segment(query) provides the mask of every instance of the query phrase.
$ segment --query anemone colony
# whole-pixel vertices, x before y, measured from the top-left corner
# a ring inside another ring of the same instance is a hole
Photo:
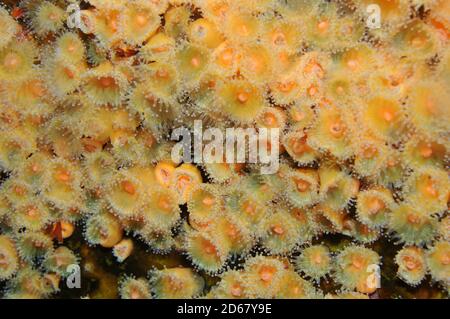
[[[420,284],[437,289],[437,296],[446,297],[450,288],[449,197],[448,157],[450,112],[450,0],[357,0],[323,1],[289,0],[95,0],[81,1],[47,0],[0,1],[0,7],[0,167],[3,172],[0,187],[0,286],[4,298],[53,298],[65,289],[69,265],[80,264],[83,274],[95,272],[100,261],[88,256],[98,250],[111,259],[115,272],[101,274],[97,289],[111,290],[121,298],[367,298],[377,292],[368,267],[380,266],[383,281],[411,289]],[[254,127],[281,128],[280,170],[274,175],[260,175],[258,165],[172,163],[170,131],[182,125],[189,127],[199,118],[205,127]],[[367,5],[376,3],[381,9],[381,28],[368,28]],[[138,274],[121,267],[134,257],[136,263],[162,259]],[[68,26],[78,12],[83,28]],[[78,5],[82,11],[69,14],[68,5]],[[84,297],[102,297],[86,290]],[[165,262],[175,255],[180,263]]]

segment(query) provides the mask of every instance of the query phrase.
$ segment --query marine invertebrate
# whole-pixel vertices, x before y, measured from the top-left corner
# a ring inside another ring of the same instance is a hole
[[[76,65],[83,62],[86,53],[83,41],[80,38],[77,33],[67,32],[59,37],[56,43],[55,56],[56,60],[67,62]]]
[[[222,274],[219,283],[212,290],[212,296],[216,298],[225,298],[238,299],[245,298],[249,296],[246,291],[244,285],[245,277],[245,273],[240,271],[228,271]]]
[[[112,208],[119,214],[125,217],[133,216],[139,213],[145,203],[143,199],[144,195],[144,192],[142,184],[135,176],[125,169],[118,172],[113,177],[107,190],[106,191],[106,196]]]
[[[374,188],[359,192],[357,199],[357,211],[358,219],[364,224],[372,228],[381,227],[385,226],[389,219],[389,214],[392,206],[394,202],[391,192],[387,189],[383,188],[378,189]]]
[[[15,229],[25,228],[33,231],[37,231],[43,228],[49,223],[51,219],[51,215],[50,210],[46,205],[39,201],[37,202],[26,202],[15,208],[15,212],[11,219],[11,223]]]
[[[199,185],[193,189],[191,195],[190,193],[190,198],[187,202],[189,213],[189,220],[190,223],[194,228],[197,224],[200,228],[202,225],[209,224],[218,212],[219,212],[221,201],[219,194],[219,190],[215,187],[205,183]]]
[[[169,229],[174,226],[180,217],[180,211],[177,202],[177,194],[171,189],[160,188],[162,189],[153,189],[147,196],[145,206],[144,204],[142,215],[148,227],[164,230]]]
[[[238,198],[229,198],[228,204],[232,210],[235,210],[239,215],[239,219],[243,221],[246,225],[253,232],[256,237],[258,237],[264,232],[263,227],[263,223],[265,219],[269,212],[266,206],[262,204],[255,198],[249,194],[237,194],[231,194]]]
[[[388,152],[385,164],[384,164],[382,169],[377,176],[373,179],[378,183],[385,187],[400,187],[404,181],[407,175],[408,167],[402,159],[401,154],[398,150],[393,149],[389,149]]]
[[[242,55],[234,45],[228,41],[223,41],[212,53],[212,60],[211,62],[214,66],[216,72],[221,72],[226,75],[231,76],[237,72],[238,68]]]
[[[319,154],[312,147],[308,145],[308,135],[301,130],[293,130],[284,135],[284,140],[283,144],[290,156],[296,161],[301,164],[309,164],[317,160]]]
[[[10,16],[8,11],[2,6],[1,8],[0,6],[0,21],[1,31],[2,29],[0,36],[0,48],[4,48],[12,40],[14,36],[19,30],[19,26],[15,20]]]
[[[438,167],[443,167],[447,156],[447,150],[444,144],[431,140],[417,138],[413,138],[406,143],[403,154],[404,159],[410,167],[414,167],[419,169],[425,166]]]
[[[2,186],[3,193],[6,198],[12,205],[16,207],[27,203],[33,192],[31,188],[25,183],[19,180],[13,181],[15,180],[10,180],[5,183]]]
[[[448,93],[441,81],[430,82],[425,80],[422,80],[414,86],[414,90],[411,89],[410,99],[408,101],[408,113],[411,121],[415,128],[421,132],[425,136],[440,139],[447,129],[443,119],[448,117],[448,109],[444,107]],[[433,92],[442,92],[438,94],[434,94]]]
[[[164,17],[166,22],[164,27],[165,33],[174,38],[175,39],[179,39],[186,35],[189,27],[190,17],[192,13],[190,7],[187,5],[181,5],[170,8],[164,13]]]
[[[306,276],[310,277],[315,280],[319,280],[329,274],[333,266],[332,258],[328,248],[322,245],[314,245],[306,248],[301,251],[301,255],[297,257],[295,265],[298,270],[303,272]]]
[[[366,298],[379,288],[379,297],[420,297],[431,280],[430,297],[448,297],[449,185],[448,174],[450,27],[448,0],[235,0],[97,0],[77,1],[49,0],[0,1],[0,298],[80,297],[80,290],[68,288],[60,282],[71,274],[71,265],[79,265],[85,275],[99,282],[82,286],[84,297],[161,298]],[[250,158],[255,152],[238,143],[233,149],[215,137],[233,128],[245,140],[249,131],[268,136],[253,140],[259,162]],[[242,162],[224,155],[211,158],[192,156],[192,151],[215,155],[222,145],[235,152],[242,148],[247,158]],[[177,149],[182,136],[173,137],[180,127],[195,132],[193,145]],[[215,147],[195,144],[197,121],[202,121],[202,137],[207,130]],[[266,175],[263,152],[270,154],[273,171]],[[389,284],[377,287],[377,270]],[[381,9],[381,20],[377,22],[377,8]],[[381,257],[387,261],[380,269]],[[142,275],[152,268],[147,279]]]
[[[295,272],[291,270],[286,270],[282,275],[279,291],[277,292],[276,296],[280,298],[289,299],[318,299],[320,295],[316,291],[313,285],[308,281],[302,278]]]
[[[440,235],[444,240],[448,240],[450,237],[450,218],[448,215],[441,219],[441,220],[439,224],[439,229]]]
[[[75,265],[79,263],[79,258],[68,248],[64,246],[61,246],[52,251],[48,256],[47,255],[43,264],[46,270],[50,272],[56,273],[63,277],[65,277],[71,273],[68,271],[68,267],[75,264]]]
[[[398,252],[395,259],[399,267],[398,272],[399,276],[406,282],[411,285],[417,285],[422,281],[425,276],[427,269],[425,258],[425,254],[423,249],[412,246],[413,247],[405,247]]]
[[[335,57],[335,63],[336,67],[340,69],[339,71],[348,72],[354,76],[361,76],[375,68],[376,62],[376,58],[375,50],[371,47],[365,44],[361,44],[357,46],[343,52],[339,54]]]
[[[83,172],[86,177],[84,184],[87,187],[96,189],[94,188],[102,187],[104,182],[110,177],[111,177],[114,165],[114,160],[113,156],[109,153],[100,150],[89,153],[85,156],[83,164]]]
[[[206,71],[211,59],[209,51],[205,48],[201,46],[189,43],[184,46],[179,47],[176,52],[175,55],[178,64],[177,66],[179,70],[181,77],[185,82],[185,85],[193,84],[197,82]]]
[[[272,19],[264,23],[262,27],[262,41],[265,41],[269,47],[277,51],[287,52],[288,54],[294,52],[301,43],[301,36],[302,32],[301,27],[294,21],[287,19],[285,21],[276,18],[272,18]]]
[[[77,206],[82,195],[81,186],[81,176],[79,167],[71,162],[60,159],[56,159],[51,162],[43,177],[43,196],[55,206],[63,209]]]
[[[25,266],[25,267],[21,269],[17,276],[10,282],[10,291],[13,292],[10,297],[12,298],[16,298],[21,296],[27,299],[30,298],[42,298],[50,295],[58,290],[59,281],[58,277],[49,274],[43,275],[36,269],[29,266]]]
[[[66,97],[66,95],[71,93],[75,91],[81,84],[81,75],[84,73],[85,69],[84,65],[82,64],[75,65],[68,61],[63,60],[57,61],[59,60],[54,61],[48,60],[48,62],[44,62],[44,76],[50,81],[55,83],[55,85],[51,87],[50,91],[56,96],[62,99]]]
[[[393,37],[393,46],[398,49],[398,53],[406,56],[413,61],[416,59],[421,60],[429,59],[436,52],[440,50],[441,41],[439,38],[438,34],[433,28],[433,27],[419,20],[414,20],[403,26],[401,30]],[[414,52],[413,55],[410,53]]]
[[[104,211],[103,213],[96,215],[91,216],[86,222],[85,236],[87,241],[91,244],[94,245],[100,244],[102,247],[110,248],[116,245],[122,239],[123,231],[122,227],[117,218],[113,215]]]
[[[121,299],[151,299],[151,292],[150,287],[148,281],[144,278],[138,278],[138,279],[131,277],[123,277],[120,282],[120,289],[119,287],[120,295]]]
[[[279,259],[261,256],[257,256],[246,260],[245,267],[246,279],[244,285],[245,289],[252,297],[267,298],[274,296],[280,287],[285,269],[283,264]]]
[[[224,34],[233,41],[240,43],[248,44],[255,40],[260,33],[262,24],[260,20],[251,12],[244,9],[240,9],[236,10],[231,10],[227,12],[226,17],[226,23],[224,27]]]
[[[101,64],[95,68],[88,71],[83,75],[83,89],[88,97],[97,105],[110,104],[114,106],[118,106],[124,98],[124,91],[127,83],[127,79],[123,73],[116,69],[109,63],[107,62]]]
[[[356,150],[355,149],[354,171],[361,176],[368,177],[377,175],[384,164],[389,153],[389,149],[383,142],[383,140],[375,138],[369,134],[362,134],[361,141],[358,141],[355,146]]]
[[[150,38],[145,45],[144,44],[139,52],[139,57],[145,62],[157,61],[161,62],[167,60],[173,56],[175,48],[175,40],[167,34],[160,32],[158,32]]]
[[[426,258],[429,271],[434,280],[444,282],[448,281],[449,275],[449,258],[450,246],[448,241],[438,241],[427,251]]]
[[[312,4],[313,8],[311,13],[312,17],[306,21],[308,22],[306,29],[306,41],[312,45],[313,47],[325,50],[334,50],[337,46],[339,49],[339,43],[338,45],[333,41],[326,40],[331,37],[338,39],[337,31],[341,28],[337,27],[339,19],[338,18],[337,8],[335,4],[319,3],[317,4]]]
[[[259,88],[246,81],[240,80],[236,80],[226,83],[224,83],[219,89],[218,95],[223,104],[223,111],[233,120],[243,123],[247,123],[251,121],[261,113],[264,105],[263,98],[263,94]]]
[[[389,221],[388,228],[394,232],[401,242],[408,244],[413,244],[420,245],[431,242],[436,235],[436,230],[435,226],[437,222],[436,218],[430,215],[427,211],[414,207],[410,204],[403,203],[405,204],[396,205],[392,210]]]
[[[410,202],[420,202],[429,214],[444,212],[447,208],[447,204],[450,194],[449,192],[450,186],[447,173],[443,170],[439,169],[425,168],[417,171],[405,182],[406,194],[405,194]]]
[[[32,153],[35,148],[34,142],[25,139],[26,134],[28,133],[26,130],[19,128],[15,129],[8,129],[4,130],[1,138],[0,139],[0,147],[2,151],[0,158],[0,163],[1,167],[5,170],[14,170],[16,163],[24,162],[28,154]]]
[[[318,197],[319,180],[319,176],[316,170],[304,169],[298,169],[297,171],[293,171],[287,176],[288,180],[288,188],[286,194],[287,199],[294,205],[299,208],[312,205],[317,201]]]
[[[370,280],[371,271],[368,267],[372,265],[378,266],[380,262],[380,257],[376,252],[361,246],[349,246],[339,253],[339,254],[336,258],[336,279],[341,283],[344,288],[352,290],[356,289],[358,292],[365,293],[373,292],[377,288]]]
[[[19,254],[24,260],[31,261],[36,258],[44,258],[53,251],[54,248],[52,240],[48,235],[38,231],[27,231],[20,236],[17,240],[17,247]]]
[[[150,37],[157,29],[160,23],[160,18],[154,10],[154,7],[149,3],[142,1],[134,1],[126,4],[125,8],[120,17],[119,25],[121,36],[128,42],[134,45],[139,45]]]
[[[193,42],[201,44],[213,49],[223,42],[223,37],[220,32],[218,26],[214,22],[204,18],[201,18],[194,21],[189,25],[189,29],[188,33],[189,39]]]
[[[179,199],[179,203],[186,203],[193,189],[202,182],[202,177],[198,168],[193,165],[188,163],[184,163],[175,169],[173,176],[173,181],[171,186],[175,191],[178,195]]]
[[[373,4],[377,5],[384,14],[386,19],[383,19],[383,24],[386,29],[390,26],[397,26],[403,24],[407,19],[407,13],[409,10],[408,2],[404,0],[397,0],[393,1],[387,0],[376,0],[372,2],[365,0],[355,0],[354,4],[357,10],[363,15],[368,15],[366,9],[368,5]]]
[[[116,258],[119,262],[123,262],[125,260],[131,255],[133,251],[134,245],[132,240],[128,238],[125,238],[115,245],[113,249],[113,253]]]
[[[3,94],[5,101],[8,105],[13,105],[16,110],[27,116],[37,117],[36,118],[49,116],[54,111],[54,107],[49,103],[49,99],[47,95],[48,90],[44,81],[38,77],[31,77],[15,83],[10,83],[3,88]]]
[[[202,292],[204,285],[204,280],[189,268],[171,268],[167,269],[151,271],[149,275],[150,277],[150,287],[152,294],[155,298],[165,299],[188,298],[192,298],[197,296]]]
[[[0,79],[3,81],[10,82],[22,80],[32,74],[33,65],[39,53],[35,45],[32,41],[24,39],[13,39],[9,44],[0,50]]]
[[[97,38],[104,46],[109,47],[113,44],[118,41],[120,36],[119,31],[119,22],[121,18],[120,12],[117,6],[116,7],[112,6],[111,7],[105,6],[104,8],[100,7],[95,9],[91,12],[90,22],[88,23],[92,25],[92,30]]]
[[[336,157],[343,160],[347,158],[351,155],[351,151],[348,147],[348,139],[352,131],[351,123],[348,118],[348,114],[340,112],[338,107],[323,104],[317,111],[317,115],[312,128],[308,131],[309,135],[308,143],[315,149],[322,151],[329,152]]]
[[[188,256],[197,267],[213,274],[219,272],[224,266],[230,251],[230,244],[224,239],[224,235],[212,232],[202,232],[193,230],[187,232],[185,245]]]
[[[11,238],[6,235],[2,235],[0,238],[0,279],[3,280],[7,279],[14,275],[17,270],[19,266],[19,262],[18,253],[14,242]]]
[[[328,205],[332,209],[339,210],[344,208],[349,202],[359,191],[359,181],[353,178],[343,171],[340,171],[338,167],[331,165],[322,165],[318,171],[320,183],[319,196],[323,198],[324,204]]]
[[[268,215],[263,223],[264,233],[262,236],[262,245],[272,254],[276,255],[285,254],[293,250],[298,242],[301,235],[297,226],[295,218],[287,210],[279,209],[276,211]]]
[[[239,71],[247,78],[251,79],[251,83],[258,85],[264,84],[267,78],[271,76],[274,66],[270,55],[268,50],[264,46],[256,44],[257,45],[250,45],[244,47],[241,53],[242,59],[241,57]]]
[[[403,135],[404,119],[403,120],[404,115],[401,104],[395,97],[383,96],[375,96],[367,101],[367,104],[364,109],[360,111],[361,120],[365,123],[372,133],[381,138],[391,141],[396,141]]]
[[[39,35],[44,35],[48,33],[55,33],[59,31],[64,25],[66,18],[66,12],[61,8],[53,3],[49,1],[42,1],[35,7],[34,11],[31,16],[31,22],[34,33],[35,32]]]

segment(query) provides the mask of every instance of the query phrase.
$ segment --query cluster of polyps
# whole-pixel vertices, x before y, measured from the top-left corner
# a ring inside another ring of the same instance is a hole
[[[187,267],[157,270],[148,279],[126,274],[118,281],[121,298],[172,297],[251,297],[312,298],[323,296],[315,287],[324,280],[332,281],[343,291],[331,291],[328,297],[366,297],[377,288],[369,284],[367,268],[379,264],[385,252],[372,250],[372,244],[382,237],[394,238],[399,245],[396,258],[398,277],[413,287],[422,281],[428,273],[448,291],[449,258],[448,205],[450,185],[448,178],[450,54],[448,46],[450,31],[449,0],[359,0],[337,1],[275,0],[109,0],[73,1],[69,11],[60,0],[22,0],[19,4],[4,0],[0,6],[0,167],[6,174],[0,185],[0,281],[7,281],[6,297],[47,297],[55,293],[70,264],[84,263],[88,270],[96,267],[65,246],[65,240],[82,228],[85,243],[110,249],[119,262],[128,262],[137,241],[142,241],[156,254],[174,252],[185,259]],[[171,135],[176,127],[195,128],[195,120],[201,120],[205,129],[277,129],[280,133],[279,171],[262,176],[260,163],[184,163],[171,161]],[[379,6],[381,27],[367,28],[367,5]],[[212,289],[201,279],[200,272],[221,278]],[[69,23],[75,16],[83,26]],[[343,248],[344,240],[358,243]],[[330,239],[340,239],[337,248]]]

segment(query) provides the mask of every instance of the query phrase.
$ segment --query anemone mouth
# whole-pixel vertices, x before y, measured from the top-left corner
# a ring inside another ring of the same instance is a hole
[[[235,284],[231,287],[230,291],[231,295],[235,297],[241,297],[243,294],[243,290],[241,286],[242,285],[236,284]]]
[[[160,196],[158,200],[158,204],[157,204],[160,209],[164,212],[166,212],[166,213],[170,211],[170,206],[171,208],[170,201],[171,199],[167,196]]]
[[[415,259],[411,257],[404,257],[403,261],[405,264],[406,268],[410,271],[417,270],[421,268],[421,265],[418,260]]]
[[[305,146],[306,140],[306,136],[299,139],[295,138],[291,138],[289,143],[293,150],[296,155],[300,155],[304,153],[305,152],[307,147]]]
[[[109,76],[103,76],[105,77],[100,77],[94,80],[93,81],[94,84],[100,88],[105,89],[110,89],[112,90],[117,88],[117,84],[115,79],[113,77]]]
[[[384,202],[378,198],[372,198],[369,202],[369,214],[371,215],[375,215],[385,208],[386,206]]]
[[[267,266],[263,266],[259,269],[258,273],[260,280],[264,282],[264,283],[268,283],[272,281],[273,278],[276,271],[277,270],[273,267]]]
[[[121,182],[121,187],[123,191],[130,195],[132,195],[136,194],[136,186],[131,182],[127,180],[125,180]]]
[[[88,77],[83,86],[86,93],[90,95],[95,103],[99,105],[109,104],[117,106],[121,101],[123,97],[123,85],[117,77],[113,75],[103,75],[98,76]]]
[[[325,33],[329,30],[330,24],[328,20],[324,18],[319,21],[318,22],[316,27],[320,34],[321,33]]]
[[[9,52],[4,58],[3,63],[4,67],[10,71],[15,71],[13,70],[19,67],[20,67],[21,61],[21,57],[18,55],[12,52]]]
[[[309,190],[311,185],[309,182],[301,179],[296,179],[295,182],[296,186],[298,191],[303,192],[305,192]]]

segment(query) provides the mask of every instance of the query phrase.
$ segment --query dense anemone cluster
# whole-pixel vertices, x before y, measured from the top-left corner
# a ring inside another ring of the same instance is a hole
[[[449,196],[448,158],[450,118],[450,0],[340,0],[331,1],[281,0],[87,0],[83,1],[47,0],[4,1],[0,1],[0,169],[0,281],[4,298],[42,298],[58,296],[73,265],[80,265],[83,273],[100,273],[98,264],[89,255],[97,248],[114,257],[113,268],[133,258],[160,260],[142,274],[124,270],[116,276],[104,272],[99,289],[115,289],[121,298],[364,298],[377,295],[376,268],[383,274],[393,267],[395,284],[413,287],[423,282],[438,288],[441,296],[446,296],[450,287]],[[276,174],[262,175],[258,164],[232,163],[174,163],[171,157],[171,131],[180,126],[191,128],[195,120],[202,120],[204,127],[280,128],[280,168]],[[380,28],[368,28],[368,4],[380,6]],[[184,260],[177,265],[164,259],[174,255]],[[85,298],[102,296],[86,291]],[[381,276],[381,292],[388,276]],[[148,249],[138,253],[137,246]]]

